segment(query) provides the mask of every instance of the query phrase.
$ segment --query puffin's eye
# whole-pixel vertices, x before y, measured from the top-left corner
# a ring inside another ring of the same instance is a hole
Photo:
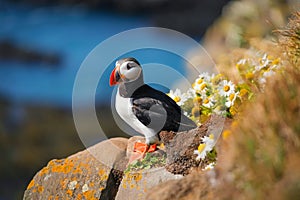
[[[129,64],[127,64],[127,70],[131,70],[130,69],[134,67]]]

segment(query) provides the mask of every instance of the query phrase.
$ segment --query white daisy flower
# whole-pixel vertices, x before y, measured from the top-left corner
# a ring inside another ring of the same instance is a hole
[[[175,92],[172,90],[170,90],[170,91],[167,95],[173,99],[179,106],[182,106],[188,98],[186,94],[182,93],[181,92],[179,89],[176,89]]]
[[[228,108],[232,106],[233,106],[237,96],[238,96],[238,92],[234,93],[232,93],[228,96],[226,98],[225,106]]]
[[[275,75],[275,72],[272,70],[268,70],[269,71],[265,71],[263,74],[263,77],[267,78],[268,77]]]
[[[194,154],[196,154],[197,155],[196,160],[204,159],[206,157],[207,153],[211,151],[213,149],[214,145],[214,135],[212,134],[211,133],[209,137],[205,136],[202,138],[202,143],[199,145],[197,150],[194,150]]]
[[[248,60],[246,59],[241,59],[236,63],[239,65],[245,65]]]
[[[202,104],[204,107],[211,108],[214,106],[215,102],[214,98],[211,96],[209,97],[207,97],[203,98],[203,100]]]
[[[208,72],[204,72],[200,74],[199,77],[200,78],[207,82],[211,80],[211,79],[214,75],[213,73],[211,77]]]
[[[232,92],[233,94],[235,90],[235,86],[231,81],[223,80],[220,85],[219,88],[219,92],[221,96],[223,96],[228,97]]]
[[[215,169],[214,168],[216,164],[215,163],[215,162],[213,162],[211,163],[207,165],[206,165],[204,169],[201,170],[204,171]]]
[[[261,70],[267,67],[271,62],[271,60],[270,60],[268,55],[266,54],[264,54],[259,63],[256,67],[255,65],[255,70],[256,72]]]
[[[190,87],[186,93],[186,97],[189,99],[190,98],[195,98],[196,97],[196,93],[195,89],[191,88]]]
[[[199,94],[205,94],[207,90],[208,83],[205,81],[204,81],[199,84],[195,82],[194,86],[193,84],[193,89]]]
[[[207,85],[208,87],[210,80],[211,82],[211,78],[215,75],[210,76],[209,73],[205,72],[203,73],[201,73],[197,79],[195,81],[193,85],[193,88],[197,93],[202,94],[206,92],[207,90]]]

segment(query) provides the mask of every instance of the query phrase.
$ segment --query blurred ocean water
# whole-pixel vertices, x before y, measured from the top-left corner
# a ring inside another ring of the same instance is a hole
[[[0,5],[0,40],[9,40],[21,46],[30,48],[42,52],[53,52],[61,56],[62,62],[58,66],[52,67],[48,64],[36,62],[24,62],[8,60],[0,60],[0,95],[8,98],[9,100],[18,104],[27,102],[37,104],[48,104],[63,107],[71,107],[72,101],[72,90],[77,71],[85,58],[99,43],[108,38],[123,31],[140,27],[152,26],[150,18],[146,16],[135,15],[135,16],[122,15],[111,11],[92,11],[77,7],[43,7],[39,8],[22,5],[9,4],[4,5]],[[128,52],[127,56],[134,56],[142,63],[159,63],[165,65],[171,66],[181,73],[185,73],[184,62],[180,57],[169,52],[165,52],[153,49],[146,49],[140,51]],[[96,94],[98,104],[109,103],[112,90],[108,85],[109,74],[113,67],[113,62],[100,81],[102,91]],[[156,34],[152,39],[158,42],[161,40],[166,40],[167,37]],[[171,40],[169,41],[179,48],[183,48],[184,44]]]

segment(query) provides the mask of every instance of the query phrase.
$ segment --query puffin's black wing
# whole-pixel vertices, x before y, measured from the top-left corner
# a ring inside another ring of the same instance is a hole
[[[145,84],[136,90],[131,97],[132,99],[132,110],[135,115],[139,121],[149,128],[156,130],[157,132],[161,130],[172,131],[178,132],[179,131],[189,130],[196,127],[195,123],[183,114],[180,107],[168,96],[160,91],[156,90],[149,86]]]

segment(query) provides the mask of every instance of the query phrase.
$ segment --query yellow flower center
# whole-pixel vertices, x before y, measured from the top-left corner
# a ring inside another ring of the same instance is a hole
[[[209,99],[205,99],[203,102],[204,104],[208,104],[209,103]]]
[[[254,74],[251,72],[250,72],[245,75],[246,79],[253,79],[254,78]]]
[[[180,102],[181,100],[182,99],[178,96],[175,96],[174,99],[175,102]]]
[[[193,83],[192,86],[192,88],[195,88],[195,83]]]
[[[240,96],[243,96],[247,94],[248,92],[249,91],[245,89],[241,89],[240,92]]]
[[[197,81],[197,84],[201,84],[203,81],[202,77],[201,79],[200,77]]]
[[[200,88],[202,91],[205,87],[206,88],[207,85],[205,83],[201,85]]]
[[[280,60],[280,58],[275,58],[277,59],[273,60],[272,64],[275,65],[279,64]]]
[[[236,115],[237,112],[236,108],[232,107],[230,107],[229,112],[230,112],[232,116]]]
[[[226,93],[227,92],[230,90],[230,86],[229,85],[225,85],[223,89]]]
[[[198,150],[200,154],[204,149],[206,146],[206,144],[204,142],[202,145],[201,143],[198,147]]]
[[[229,95],[229,100],[232,101],[233,101],[233,100],[235,96],[235,94],[233,93]]]
[[[202,102],[202,98],[200,97],[195,97],[193,100],[194,104],[201,104]]]

